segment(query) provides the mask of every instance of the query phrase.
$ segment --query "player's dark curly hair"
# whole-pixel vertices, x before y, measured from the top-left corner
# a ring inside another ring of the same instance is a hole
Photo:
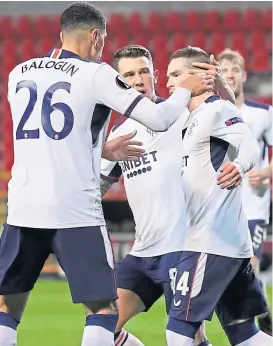
[[[172,54],[170,60],[172,60],[178,58],[183,58],[191,60],[194,60],[195,62],[206,63],[210,64],[210,58],[207,52],[198,47],[187,46],[187,47],[178,50]]]
[[[134,58],[145,57],[150,61],[152,62],[152,56],[149,50],[144,47],[140,45],[128,45],[130,46],[126,46],[118,50],[114,55],[114,67],[117,71],[118,69],[118,65],[119,61],[123,58]]]
[[[94,28],[105,29],[106,25],[106,18],[99,9],[88,3],[83,2],[75,3],[66,9],[62,14],[60,18],[60,24],[63,32],[69,32],[78,29],[94,27]]]

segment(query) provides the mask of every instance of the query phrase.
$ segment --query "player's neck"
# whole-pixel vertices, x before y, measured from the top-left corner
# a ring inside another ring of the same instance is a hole
[[[62,49],[66,50],[78,55],[79,56],[84,59],[88,59],[89,57],[88,51],[87,51],[85,47],[80,44],[73,42],[74,43],[67,41],[69,42],[64,42],[62,46]]]
[[[239,108],[244,104],[245,98],[243,92],[239,94],[236,98],[236,106]]]
[[[194,97],[192,97],[188,105],[188,108],[190,112],[191,112],[198,107],[209,97],[214,95],[214,93],[210,92],[205,92],[204,94]]]

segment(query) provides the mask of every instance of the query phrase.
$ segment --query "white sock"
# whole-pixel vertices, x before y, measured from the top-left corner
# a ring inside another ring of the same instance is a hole
[[[1,325],[0,326],[0,346],[16,346],[17,344],[17,332],[15,329]]]
[[[266,334],[261,331],[259,331],[259,332],[249,339],[239,344],[235,345],[236,346],[272,346],[272,344],[273,338]]]
[[[89,326],[85,326],[82,341],[81,346],[114,346],[114,334],[108,330],[100,326],[94,325],[87,325]],[[1,342],[0,346],[2,346]],[[9,346],[11,345],[6,345]]]
[[[121,330],[121,331],[118,336],[115,340],[115,346],[144,346],[144,345],[141,341],[131,334],[124,330]]]
[[[195,344],[193,339],[176,333],[172,331],[168,330],[166,330],[167,345],[170,346],[194,346]],[[243,346],[245,346],[244,344]]]

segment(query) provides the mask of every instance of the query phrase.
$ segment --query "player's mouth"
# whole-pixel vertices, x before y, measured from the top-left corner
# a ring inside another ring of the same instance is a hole
[[[235,82],[233,80],[229,80],[227,81],[228,85],[233,86],[235,85]]]
[[[146,94],[146,90],[141,90],[137,89],[138,92],[144,95]]]

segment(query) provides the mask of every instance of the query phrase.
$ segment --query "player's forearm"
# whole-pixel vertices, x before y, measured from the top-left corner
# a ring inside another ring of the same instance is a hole
[[[113,179],[113,181],[109,179],[110,180],[106,179],[108,180],[102,178],[101,177],[100,182],[101,195],[104,196],[115,182]]]
[[[149,99],[143,98],[132,111],[129,116],[133,119],[141,123],[151,129],[158,132],[162,131],[166,131],[181,115],[184,111],[191,97],[191,93],[188,89],[182,88],[177,88],[174,92],[166,101],[159,104],[152,103]]]
[[[235,163],[239,164],[242,169],[242,173],[246,173],[254,167],[255,163],[258,159],[260,154],[260,150],[259,145],[257,141],[250,131],[243,134],[237,143],[237,149],[238,155],[234,162]]]
[[[225,100],[229,101],[234,104],[236,104],[236,100],[235,95],[231,88],[230,87],[227,83],[223,83],[222,85],[217,88],[217,91],[220,97]]]

